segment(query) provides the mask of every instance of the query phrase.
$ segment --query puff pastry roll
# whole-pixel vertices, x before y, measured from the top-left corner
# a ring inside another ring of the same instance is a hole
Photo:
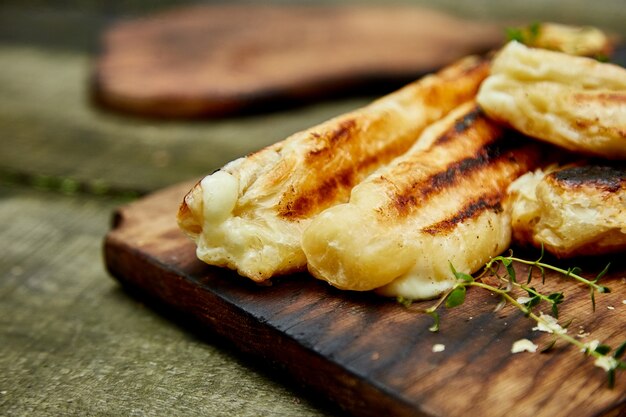
[[[314,216],[324,209],[347,200],[352,187],[374,170],[410,148],[426,127],[475,95],[480,84],[488,74],[489,61],[476,57],[468,57],[436,73],[425,77],[358,110],[338,117],[299,133],[260,151],[234,161],[200,181],[185,197],[177,216],[179,227],[196,242],[198,257],[206,263],[230,268],[255,281],[264,281],[275,275],[304,270],[306,260],[300,244],[302,232]]]
[[[307,258],[309,271],[316,277],[342,289],[363,291],[377,289],[381,294],[415,299],[432,298],[451,288],[455,279],[451,273],[450,262],[457,270],[470,273],[482,266],[488,259],[509,247],[511,233],[509,212],[506,200],[506,189],[513,180],[539,164],[541,158],[538,144],[533,141],[507,137],[513,134],[491,121],[470,101],[427,129],[414,148],[378,171],[353,188],[349,203],[336,205],[324,211],[315,218],[303,234],[303,248]],[[423,140],[431,146],[422,146]]]
[[[573,56],[563,53],[527,47],[517,42],[509,42],[494,60],[490,75],[481,86],[477,99],[478,103],[491,118],[509,125],[529,136],[552,143],[573,151],[615,159],[626,159],[626,69],[612,64],[602,63],[590,58]]]
[[[527,173],[515,181],[509,188],[512,200],[512,224],[514,241],[520,244],[528,244],[538,247],[543,246],[545,250],[559,257],[572,257],[580,255],[596,255],[622,252],[626,251],[626,165],[604,165],[575,166]]]

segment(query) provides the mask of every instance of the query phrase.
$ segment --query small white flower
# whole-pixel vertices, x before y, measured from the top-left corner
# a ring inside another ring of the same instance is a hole
[[[526,351],[529,352],[534,353],[537,351],[538,345],[535,344],[531,341],[527,339],[520,339],[513,343],[511,350],[511,353],[518,353]]]
[[[581,352],[593,351],[599,346],[600,342],[599,340],[592,340],[592,341],[585,343],[585,348],[582,349]]]
[[[524,304],[528,303],[532,299],[531,297],[521,296],[519,297],[518,297],[516,301],[520,304]]]
[[[432,347],[432,352],[436,353],[441,352],[445,350],[445,345],[443,344],[434,344]]]
[[[607,372],[611,370],[616,369],[618,365],[618,363],[616,359],[610,356],[602,356],[598,358],[597,358],[595,362],[594,363],[595,366],[602,368]]]
[[[563,334],[567,333],[567,329],[562,328],[558,323],[557,319],[550,315],[542,313],[540,313],[538,325],[531,330],[537,330],[546,332],[550,333]]]

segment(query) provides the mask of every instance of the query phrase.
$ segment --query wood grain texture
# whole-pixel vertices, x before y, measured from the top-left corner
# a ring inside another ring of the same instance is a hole
[[[532,331],[533,324],[520,314],[508,308],[494,313],[497,298],[485,292],[469,290],[467,302],[459,308],[443,311],[441,332],[429,333],[430,318],[410,311],[391,301],[366,293],[341,292],[305,274],[278,279],[270,286],[257,286],[229,271],[205,265],[196,259],[193,244],[177,230],[175,212],[183,196],[193,184],[186,183],[162,191],[119,209],[104,245],[106,263],[110,273],[123,283],[197,319],[216,333],[230,340],[241,350],[270,361],[312,389],[321,392],[357,416],[391,415],[406,416],[501,416],[618,416],[626,412],[626,376],[619,373],[614,390],[607,389],[604,372],[574,348],[562,344],[548,354],[510,353],[512,343],[524,336],[540,344],[550,341],[548,334]],[[605,284],[612,288],[613,293],[597,296],[597,311],[592,314],[587,290],[564,279],[548,274],[547,285],[565,292],[566,300],[561,310],[561,320],[574,319],[569,332],[591,332],[593,338],[615,345],[626,338],[626,282],[623,264],[607,275]],[[445,344],[444,352],[433,353],[434,344]]]
[[[103,34],[102,52],[95,63],[93,78],[93,93],[97,101],[110,108],[150,116],[173,117],[220,116],[244,111],[265,109],[288,103],[304,102],[349,92],[378,93],[381,86],[399,86],[426,72],[443,66],[469,53],[482,52],[501,44],[503,36],[502,24],[475,22],[427,9],[405,6],[312,6],[207,5],[180,8],[139,19],[118,23]]]

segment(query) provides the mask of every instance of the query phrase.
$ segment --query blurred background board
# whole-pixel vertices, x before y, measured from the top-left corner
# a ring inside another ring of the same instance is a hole
[[[96,100],[113,109],[149,116],[175,117],[224,116],[252,110],[266,110],[352,93],[362,95],[389,91],[469,54],[486,52],[503,44],[505,26],[495,23],[477,22],[424,8],[391,6],[241,6],[219,5],[181,8],[113,25],[103,36],[102,53],[95,65],[93,85]]]

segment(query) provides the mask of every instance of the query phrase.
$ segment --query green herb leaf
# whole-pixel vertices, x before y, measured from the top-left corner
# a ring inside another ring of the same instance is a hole
[[[466,273],[463,272],[459,272],[456,270],[451,262],[449,262],[449,265],[454,276],[459,280],[466,282],[473,282],[474,278],[470,275]]]
[[[534,265],[531,265],[528,270],[528,272],[526,284],[530,284],[530,281],[531,283],[533,273]]]
[[[457,279],[463,280],[465,282],[473,282],[474,280],[474,278],[470,275],[466,273],[461,272],[457,272],[455,275]]]
[[[608,263],[605,267],[596,277],[593,282],[596,283],[608,272],[610,265],[610,263]]]
[[[407,308],[410,307],[413,301],[411,299],[400,296],[399,295],[396,299],[397,302]]]
[[[534,296],[526,303],[523,304],[529,309],[534,307],[540,303],[541,299],[539,296]]]
[[[552,304],[551,311],[553,316],[558,319],[559,315],[559,313],[557,304]]]
[[[604,355],[608,354],[611,350],[611,347],[607,345],[603,344],[599,345],[593,350],[596,352],[600,354]]]
[[[535,41],[538,37],[540,33],[541,28],[541,24],[538,22],[534,22],[530,24],[529,28],[529,32],[531,37],[531,41]]]
[[[509,258],[504,258],[502,262],[512,282],[515,283],[516,281],[516,274],[515,270],[513,266],[513,261]]]
[[[548,298],[554,302],[552,303],[558,304],[562,303],[564,299],[564,296],[562,292],[556,292],[548,295]]]
[[[465,286],[459,286],[452,291],[448,296],[444,305],[448,308],[453,308],[463,304],[465,300],[466,290]]]
[[[592,306],[592,310],[594,313],[596,308],[595,299],[595,292],[593,287],[590,287],[590,295]]]
[[[613,355],[614,358],[616,359],[620,359],[626,352],[626,341],[624,341],[615,351]]]
[[[505,33],[506,31],[506,39],[509,41],[516,41],[522,43],[524,43],[524,34],[522,30],[518,28],[506,28]]]

